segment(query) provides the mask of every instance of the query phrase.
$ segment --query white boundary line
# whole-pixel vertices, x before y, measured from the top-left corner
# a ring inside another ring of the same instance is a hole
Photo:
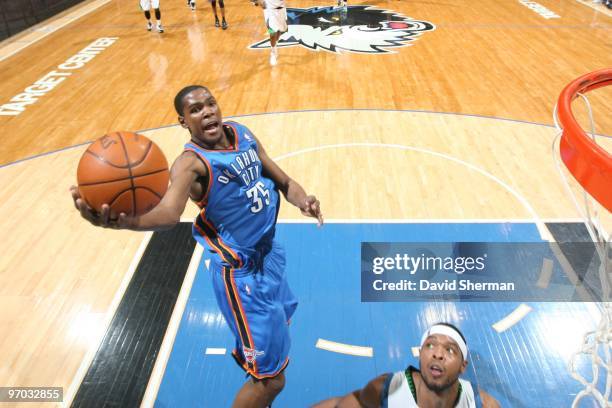
[[[315,347],[328,351],[345,354],[364,357],[373,357],[373,347],[368,347],[358,346],[331,341],[319,338],[316,343]]]
[[[204,354],[207,355],[225,355],[226,353],[226,349],[224,348],[209,348],[211,347],[207,348],[206,349]]]
[[[492,325],[493,328],[499,333],[503,332],[507,330],[516,324],[523,319],[526,315],[532,311],[531,307],[525,304],[521,304],[513,311],[505,317]]]
[[[554,261],[548,258],[544,258],[543,261],[540,273],[540,275],[536,284],[537,287],[544,289],[548,288],[553,272]]]
[[[203,254],[203,247],[197,243],[193,254],[170,319],[169,323],[152,372],[144,395],[140,407],[153,407],[158,393],[159,389],[174,343],[180,324],[191,290],[201,258]]]
[[[336,219],[326,218],[324,223],[331,224],[337,223],[340,224],[355,224],[359,223],[368,224],[420,224],[424,223],[439,224],[446,223],[450,224],[457,223],[491,223],[496,224],[503,223],[532,224],[535,222],[531,219],[502,219],[498,218],[484,219],[471,219],[467,218],[463,219],[458,218],[448,219],[403,219],[399,218],[395,219],[362,219],[358,218],[352,219]],[[299,219],[285,218],[279,218],[277,223],[292,224],[316,224],[316,220],[304,217]],[[577,223],[584,224],[583,220],[579,218],[571,218],[547,219],[541,218],[540,221],[544,223]],[[181,217],[180,222],[189,223],[193,223],[194,217]]]
[[[456,218],[450,219],[398,219],[362,219],[358,218],[352,219],[330,219],[326,218],[324,223],[335,224],[333,223],[344,224],[355,224],[359,223],[370,224],[417,224],[428,223],[437,224],[446,223],[450,224],[457,223],[491,223],[495,224],[504,223],[529,224],[534,224],[534,220],[530,219],[500,219],[496,218],[486,219],[471,219],[467,218],[463,219]],[[316,220],[304,217],[296,219],[278,219],[278,223],[293,224],[308,223],[316,224]],[[584,223],[583,219],[569,219],[538,219],[544,223]],[[193,222],[193,218],[181,218],[181,222]]]
[[[612,11],[605,8],[605,6],[599,7],[597,5],[593,4],[592,0],[591,1],[585,0],[576,0],[577,2],[582,4],[596,11],[606,15],[609,17],[612,17]]]
[[[61,406],[68,407],[71,405],[76,393],[88,370],[93,360],[120,303],[149,242],[154,232],[147,232],[132,260],[127,273],[124,276],[107,311],[103,324],[103,328],[95,341],[91,343],[89,350],[83,359],[73,379],[64,396],[64,400]]]
[[[112,0],[98,0],[86,5],[82,6],[62,17],[60,17],[47,24],[38,25],[29,29],[30,32],[21,38],[7,43],[0,46],[0,62],[1,62],[58,30],[88,14],[92,12],[111,1]],[[23,44],[14,49],[4,54],[5,50],[12,48],[17,44]]]
[[[413,151],[430,155],[448,160],[464,166],[476,172],[497,183],[516,198],[523,206],[531,216],[541,236],[542,240],[549,241],[553,240],[551,235],[533,208],[529,203],[521,194],[499,178],[477,166],[452,156],[422,148],[412,146],[396,144],[373,143],[369,142],[361,142],[359,143],[347,143],[324,145],[299,150],[276,157],[274,160],[279,161],[295,156],[307,153],[330,149],[350,147],[388,148]]]

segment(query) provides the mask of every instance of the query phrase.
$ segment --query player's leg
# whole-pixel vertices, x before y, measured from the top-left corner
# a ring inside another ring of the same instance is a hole
[[[140,6],[143,11],[144,11],[144,15],[147,21],[147,26],[146,26],[148,31],[151,31],[152,27],[150,8],[151,7],[150,0],[140,0]]]
[[[247,349],[243,348],[246,352],[242,355],[243,363],[252,359],[258,374],[247,381],[236,396],[233,407],[265,407],[271,404],[284,387],[285,383],[284,369],[288,362],[288,354],[290,342],[287,320],[286,302],[292,316],[297,306],[297,301],[289,289],[286,279],[285,268],[285,253],[283,248],[278,244],[270,242],[270,246],[259,252],[263,258],[253,277],[248,277],[240,283],[250,287],[250,304],[246,306],[245,311],[252,307],[254,312],[251,316],[251,333],[256,349],[251,352]]]
[[[216,0],[211,0],[211,8],[212,8],[215,19],[215,27],[220,27],[220,24],[217,13]]]
[[[163,33],[164,31],[161,21],[161,13],[159,8],[155,9],[154,9],[157,22],[157,30],[159,33]]]
[[[278,55],[278,51],[277,44],[282,34],[288,31],[286,8],[280,9],[265,9],[264,14],[270,37],[271,50],[270,59],[270,65],[277,65]]]
[[[157,30],[159,33],[163,33],[164,31],[161,20],[161,18],[160,3],[159,5],[160,0],[151,0],[151,4],[154,10],[156,19],[157,21]]]
[[[219,0],[219,5],[221,12],[222,17],[222,21],[221,26],[223,30],[226,30],[228,27],[225,16],[225,11],[224,2],[223,0]]]
[[[259,267],[254,270],[235,270],[224,264],[211,260],[210,267],[217,302],[226,321],[236,339],[236,348],[232,354],[239,366],[253,378],[245,383],[237,395],[233,407],[267,407],[283,388],[285,380],[282,372],[287,365],[290,346],[289,332],[284,308],[278,297],[280,283],[277,270],[284,267],[284,258],[277,253],[274,257],[263,261],[263,267]],[[261,265],[257,262],[250,263],[245,261],[245,264]]]
[[[232,405],[233,408],[264,408],[270,406],[276,397],[282,390],[285,384],[285,374],[282,372],[275,377],[259,380],[250,378],[243,386],[238,393]]]

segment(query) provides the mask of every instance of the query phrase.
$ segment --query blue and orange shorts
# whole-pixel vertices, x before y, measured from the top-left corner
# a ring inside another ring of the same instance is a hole
[[[241,367],[255,379],[273,378],[285,369],[289,360],[290,339],[288,324],[297,306],[297,300],[288,286],[285,271],[285,251],[280,245],[273,241],[247,253],[237,251],[245,266],[238,269],[232,267],[218,256],[213,254],[210,264],[214,292],[221,311],[236,340],[236,344],[233,356]]]

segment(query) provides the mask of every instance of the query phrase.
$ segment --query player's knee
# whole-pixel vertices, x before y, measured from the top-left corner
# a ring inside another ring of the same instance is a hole
[[[264,380],[264,386],[267,392],[271,395],[276,395],[280,393],[283,389],[285,385],[285,378],[284,373],[281,373],[275,377]]]

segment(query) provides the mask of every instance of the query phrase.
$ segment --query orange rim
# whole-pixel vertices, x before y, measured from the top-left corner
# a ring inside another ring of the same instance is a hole
[[[581,93],[585,93],[601,87],[612,85],[612,68],[607,68],[589,73],[578,78],[567,85],[560,94],[558,101],[558,110],[557,115],[562,128],[562,135],[560,143],[560,152],[562,160],[574,177],[590,195],[609,211],[612,211],[612,155],[594,142],[579,125],[571,110],[571,102]]]

